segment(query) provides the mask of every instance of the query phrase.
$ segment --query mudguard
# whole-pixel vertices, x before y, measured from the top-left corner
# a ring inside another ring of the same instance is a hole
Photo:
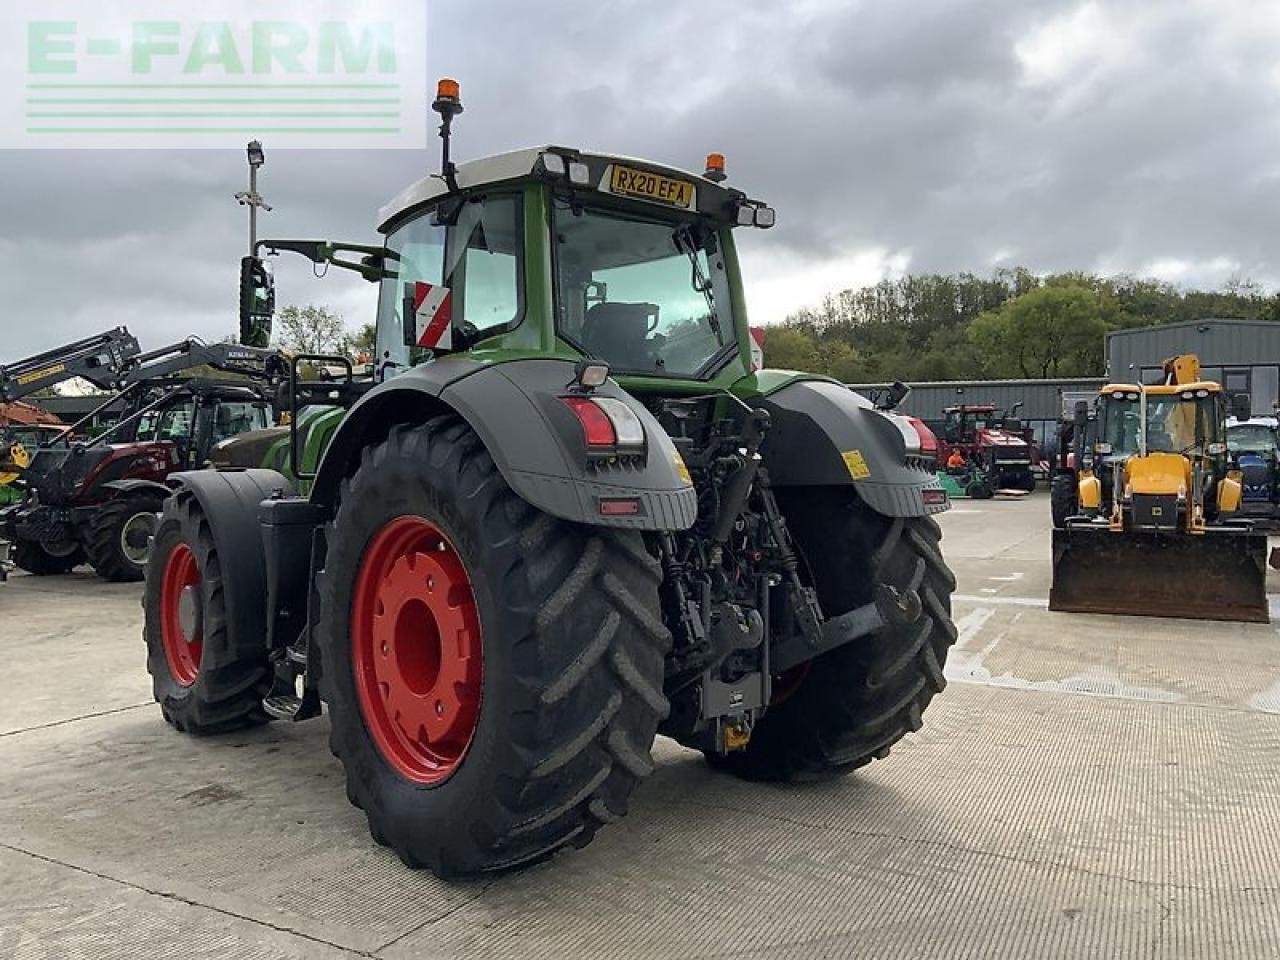
[[[294,490],[287,478],[273,470],[250,469],[225,471],[201,470],[173,474],[169,479],[175,489],[192,491],[208,521],[212,537],[220,559],[229,629],[236,631],[252,630],[262,635],[264,648],[267,642],[265,630],[268,597],[265,555],[259,517],[259,504],[275,495],[290,496]]]
[[[101,489],[112,491],[113,495],[126,495],[138,492],[149,492],[157,494],[162,498],[166,497],[173,491],[163,483],[141,479],[125,479],[101,484]]]
[[[887,516],[908,517],[942,512],[948,508],[946,495],[934,493],[926,503],[925,491],[942,491],[942,486],[926,463],[910,461],[901,431],[889,419],[842,385],[830,382],[805,380],[792,383],[757,401],[771,414],[772,424],[761,450],[773,486],[852,485],[871,508]]]
[[[669,531],[688,529],[697,517],[697,498],[692,486],[682,475],[680,459],[668,435],[643,405],[612,381],[597,389],[597,396],[616,398],[627,404],[643,424],[647,441],[645,455],[625,462],[589,461],[580,424],[561,399],[574,377],[572,361],[534,357],[485,365],[466,357],[448,357],[407,370],[370,391],[353,406],[326,451],[310,495],[315,502],[332,504],[342,479],[352,472],[365,445],[386,435],[394,423],[417,422],[450,410],[463,417],[482,440],[508,485],[521,497],[544,512],[569,520],[593,525]],[[604,505],[614,498],[638,499],[638,512],[632,515],[605,514]]]

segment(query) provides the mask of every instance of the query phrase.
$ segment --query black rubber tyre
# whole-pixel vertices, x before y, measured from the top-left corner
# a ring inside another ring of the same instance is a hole
[[[972,499],[992,499],[994,496],[994,491],[990,484],[983,478],[978,478],[971,483],[966,490],[967,495]]]
[[[90,522],[85,545],[90,564],[101,578],[111,582],[133,582],[142,580],[145,573],[148,550],[145,542],[133,542],[140,537],[150,538],[156,526],[147,522],[146,517],[160,513],[164,501],[160,496],[146,491],[121,496],[105,503],[96,510]]]
[[[890,747],[909,732],[920,729],[924,709],[945,684],[943,667],[957,633],[950,616],[950,598],[956,583],[939,550],[940,528],[931,518],[887,518],[867,508],[849,488],[779,491],[779,502],[817,590],[825,615],[836,616],[871,600],[875,581],[919,591],[924,611],[917,623],[887,630],[834,650],[780,680],[774,703],[758,723],[746,749],[726,756],[708,755],[713,765],[751,780],[788,781],[821,779],[844,774],[888,754]]]
[[[60,575],[67,573],[86,561],[83,550],[77,547],[65,553],[51,554],[41,542],[19,539],[13,543],[12,561],[19,568],[33,575],[39,576]]]
[[[1076,480],[1073,474],[1060,473],[1054,475],[1051,482],[1050,497],[1051,511],[1053,526],[1060,529],[1064,527],[1067,518],[1078,513]]]
[[[664,660],[672,639],[660,620],[658,588],[662,572],[638,533],[585,527],[554,519],[513,494],[478,437],[457,417],[440,417],[416,427],[395,427],[385,441],[365,448],[359,470],[344,484],[329,535],[326,567],[321,576],[321,692],[330,710],[332,750],[345,766],[348,799],[365,811],[373,838],[391,847],[409,867],[427,867],[442,876],[501,869],[537,859],[570,842],[584,846],[602,825],[625,815],[631,793],[652,768],[650,749],[659,723],[670,709],[662,690]],[[419,783],[394,768],[371,734],[360,700],[353,657],[353,602],[368,547],[388,525],[404,517],[422,517],[448,538],[468,578],[480,622],[482,661],[478,714],[468,746],[444,780]]]
[[[262,701],[271,688],[271,672],[262,633],[253,630],[237,638],[229,631],[221,564],[208,521],[192,493],[182,490],[164,502],[162,518],[155,539],[142,600],[148,671],[152,677],[154,696],[166,721],[182,732],[199,735],[221,733],[265,722],[271,718],[262,710]],[[163,584],[173,553],[183,550],[190,551],[198,571],[201,625],[197,632],[202,647],[193,680],[177,676],[167,654],[162,622]]]

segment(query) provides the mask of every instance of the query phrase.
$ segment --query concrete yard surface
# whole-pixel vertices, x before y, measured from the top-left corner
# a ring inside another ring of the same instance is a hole
[[[370,838],[361,812],[348,804],[324,719],[199,740],[176,733],[161,720],[144,666],[139,585],[102,584],[88,572],[48,579],[17,575],[0,588],[0,649],[5,665],[0,711],[0,958],[157,958],[748,957],[1278,957],[1280,946],[1280,627],[1051,613],[1045,608],[1050,576],[1048,502],[1043,494],[1020,500],[962,501],[943,518],[945,555],[959,577],[954,613],[961,637],[946,666],[950,684],[924,715],[924,727],[867,768],[836,782],[783,788],[739,782],[711,771],[698,755],[660,739],[656,770],[635,796],[629,816],[587,846],[516,873],[451,883],[408,869]]]

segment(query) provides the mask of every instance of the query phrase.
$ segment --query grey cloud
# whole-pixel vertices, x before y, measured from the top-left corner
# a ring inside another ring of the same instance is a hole
[[[429,72],[460,78],[468,110],[457,124],[457,150],[465,157],[546,141],[614,150],[693,168],[710,149],[727,153],[732,181],[779,208],[779,227],[750,237],[751,248],[827,261],[872,249],[911,252],[910,270],[986,270],[997,251],[1036,270],[1109,268],[1135,270],[1162,259],[1188,262],[1188,279],[1210,283],[1223,279],[1215,261],[1235,263],[1267,283],[1279,279],[1271,259],[1280,129],[1273,72],[1280,23],[1260,5],[1098,2],[1087,16],[1104,27],[1054,75],[1027,76],[1015,45],[1048,23],[1068,24],[1083,5],[1069,0],[944,0],[836,2],[655,4],[647,2],[529,4],[515,0],[443,0],[431,3]],[[192,332],[212,337],[231,333],[235,270],[244,245],[244,217],[230,198],[243,179],[243,161],[236,152],[100,152],[0,152],[0,293],[6,309],[0,357],[8,358],[124,319],[150,343]],[[265,233],[372,240],[377,207],[436,164],[436,143],[425,152],[271,151],[262,189],[277,209],[265,217]],[[282,258],[278,270],[283,301],[341,304],[352,323],[367,319],[368,288],[349,278],[312,279],[307,264]],[[826,292],[796,286],[797,305]]]

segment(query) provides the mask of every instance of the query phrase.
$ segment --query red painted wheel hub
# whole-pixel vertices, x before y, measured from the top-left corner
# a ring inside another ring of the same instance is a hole
[[[482,669],[482,637],[475,600],[466,569],[450,541],[434,524],[420,517],[403,516],[386,523],[367,545],[355,585],[350,632],[355,683],[366,727],[383,758],[408,780],[426,784],[441,782],[458,768],[474,735],[479,715]]]
[[[179,543],[169,554],[162,574],[160,604],[160,622],[162,643],[170,672],[176,682],[183,686],[191,686],[197,678],[202,652],[203,637],[200,613],[200,571],[194,553],[186,543]]]

